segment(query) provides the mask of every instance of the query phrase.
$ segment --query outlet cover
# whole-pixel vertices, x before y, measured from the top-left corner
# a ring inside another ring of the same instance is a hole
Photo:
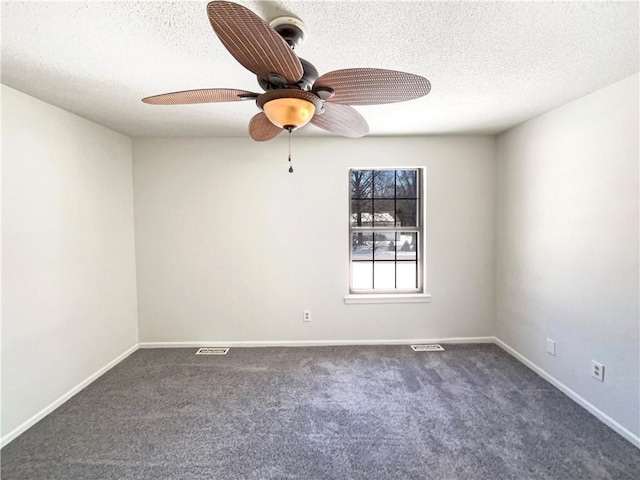
[[[546,347],[547,351],[550,355],[555,356],[556,354],[556,342],[553,340],[547,337],[546,342]]]
[[[600,363],[593,360],[592,361],[591,372],[592,377],[601,382],[604,382],[604,369],[605,369],[604,365]]]

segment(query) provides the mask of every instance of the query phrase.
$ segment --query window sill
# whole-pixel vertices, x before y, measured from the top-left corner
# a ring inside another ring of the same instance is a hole
[[[345,304],[372,304],[395,303],[429,303],[431,300],[431,294],[412,294],[349,294],[344,297]]]

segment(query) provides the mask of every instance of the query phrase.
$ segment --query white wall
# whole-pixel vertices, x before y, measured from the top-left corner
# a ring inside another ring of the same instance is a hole
[[[2,436],[6,435],[137,343],[131,139],[2,85],[2,96]]]
[[[496,331],[498,337],[636,435],[640,434],[639,307],[639,202],[638,74],[536,118],[499,136],[497,147],[498,158]],[[605,383],[590,378],[590,363],[593,359],[605,364]],[[557,341],[557,357],[549,356],[544,349],[547,336]]]
[[[391,138],[348,139],[295,137],[293,141],[294,174],[288,173],[286,136],[265,144],[245,139],[135,139],[133,151],[140,342],[211,341],[341,341],[412,339],[491,335],[493,319],[494,162],[494,139],[490,137]],[[344,305],[343,297],[348,291],[348,223],[349,167],[427,166],[427,290],[434,297],[428,304]],[[302,323],[302,309],[312,310],[312,323]]]

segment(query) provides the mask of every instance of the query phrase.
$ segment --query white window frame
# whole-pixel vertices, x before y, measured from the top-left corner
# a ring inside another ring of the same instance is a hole
[[[425,260],[426,244],[425,214],[426,210],[426,172],[424,167],[366,167],[350,168],[348,172],[348,209],[349,213],[348,218],[349,278],[349,294],[344,297],[345,303],[350,304],[375,303],[415,303],[430,302],[431,296],[425,292],[425,276],[426,264]],[[418,232],[417,260],[416,264],[417,272],[417,289],[353,289],[353,280],[352,238],[355,232],[371,233],[376,231],[395,232]],[[351,180],[353,171],[367,171],[381,171],[415,170],[417,174],[417,225],[413,227],[377,227],[373,226],[361,227],[354,227],[351,222],[352,216]]]

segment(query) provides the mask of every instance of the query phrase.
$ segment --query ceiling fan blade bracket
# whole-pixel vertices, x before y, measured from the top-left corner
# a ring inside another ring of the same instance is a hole
[[[318,97],[325,101],[330,100],[331,97],[334,96],[335,92],[333,88],[325,86],[321,86],[317,87],[312,90]]]
[[[240,100],[254,100],[260,95],[256,93],[250,93],[248,94],[239,94],[238,96]]]
[[[283,76],[277,73],[272,72],[268,74],[267,79],[269,83],[279,88],[281,88],[287,85],[288,84],[287,79]]]

